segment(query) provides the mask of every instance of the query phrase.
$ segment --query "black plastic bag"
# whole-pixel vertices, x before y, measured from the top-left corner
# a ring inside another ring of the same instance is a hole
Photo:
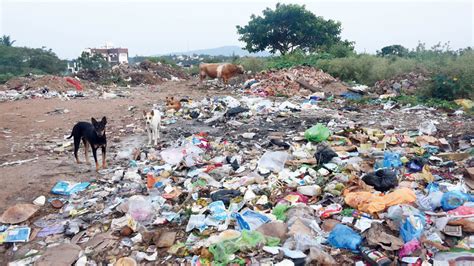
[[[250,110],[247,108],[245,108],[238,106],[239,107],[231,108],[226,112],[226,117],[232,117],[244,112],[248,112]]]
[[[241,192],[237,190],[230,190],[224,189],[211,194],[211,198],[213,201],[217,201],[221,200],[227,207],[230,203],[231,199],[232,199],[241,195]]]
[[[367,184],[374,187],[377,191],[385,192],[397,186],[398,184],[397,176],[396,172],[390,169],[387,169],[383,168],[385,169],[380,169],[373,173],[369,173],[362,177],[362,180]]]
[[[333,151],[330,147],[324,146],[319,146],[315,154],[314,155],[318,165],[327,163],[333,159],[331,158],[338,157],[337,153]]]

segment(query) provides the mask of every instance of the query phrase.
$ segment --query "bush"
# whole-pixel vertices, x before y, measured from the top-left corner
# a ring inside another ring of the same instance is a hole
[[[323,59],[327,59],[334,58],[331,54],[325,53],[319,53],[307,54],[301,50],[297,50],[293,52],[285,55],[273,57],[269,58],[267,65],[267,68],[274,68],[279,69],[286,68],[303,65],[310,66],[317,66],[319,60]]]
[[[4,73],[0,74],[0,84],[2,84],[6,82],[10,79],[14,77],[14,76],[16,76],[11,73]]]
[[[409,72],[419,67],[415,60],[403,58],[383,58],[365,54],[350,57],[319,60],[316,65],[324,71],[345,81],[354,81],[361,84],[372,86],[377,81],[383,79],[387,79],[403,73]]]
[[[468,49],[458,55],[449,55],[443,54],[437,57],[433,56],[429,60],[425,59],[426,66],[432,73],[432,77],[426,84],[422,92],[422,96],[439,98],[441,99],[452,100],[460,98],[467,98],[474,99],[474,52]]]
[[[265,58],[255,57],[244,57],[237,59],[235,63],[238,64],[242,65],[244,67],[245,71],[250,71],[253,73],[257,73],[261,71],[266,69],[267,65],[267,61]]]

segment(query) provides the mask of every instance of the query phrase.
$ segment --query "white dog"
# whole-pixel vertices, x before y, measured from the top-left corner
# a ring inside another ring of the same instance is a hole
[[[148,134],[148,138],[149,140],[148,144],[151,145],[153,140],[154,145],[157,145],[158,138],[160,138],[159,129],[160,129],[161,121],[161,115],[159,111],[157,110],[152,110],[148,112],[144,110],[143,113],[145,119],[146,125],[146,129]]]

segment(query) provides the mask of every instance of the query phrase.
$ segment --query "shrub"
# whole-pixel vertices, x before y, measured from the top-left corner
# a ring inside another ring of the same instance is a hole
[[[345,81],[355,81],[355,82],[371,86],[377,81],[383,79],[387,79],[403,73],[409,72],[419,67],[415,60],[403,58],[383,58],[365,54],[350,57],[321,60],[315,65],[324,71]]]
[[[235,63],[238,64],[242,65],[244,67],[245,71],[251,71],[252,73],[256,73],[261,71],[265,69],[266,67],[267,61],[265,58],[255,57],[244,57],[237,59]]]

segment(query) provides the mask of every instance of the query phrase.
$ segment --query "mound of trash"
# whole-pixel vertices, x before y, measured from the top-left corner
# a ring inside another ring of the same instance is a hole
[[[449,262],[468,265],[472,253],[474,225],[474,184],[473,135],[457,134],[455,129],[472,126],[472,118],[451,116],[425,108],[401,108],[396,112],[381,109],[345,112],[320,106],[324,101],[303,100],[299,97],[272,100],[260,97],[240,97],[224,96],[182,101],[181,110],[165,112],[162,122],[166,127],[159,144],[151,147],[140,142],[124,143],[110,148],[115,157],[109,159],[110,169],[104,169],[79,183],[68,180],[58,181],[47,194],[39,195],[31,202],[20,202],[7,208],[0,217],[0,242],[16,265],[51,265],[60,261],[67,265],[95,265],[99,263],[119,265],[251,265],[300,265],[306,264],[345,265],[444,265]],[[72,140],[63,144],[63,149],[72,148]],[[364,120],[369,112],[374,121]],[[135,128],[134,124],[124,125],[125,129]],[[452,128],[447,135],[445,128]]]
[[[26,77],[16,77],[11,79],[7,81],[3,87],[3,90],[11,90],[22,91],[44,89],[51,91],[61,92],[65,92],[71,90],[82,90],[87,89],[91,86],[89,84],[70,77],[63,77],[51,75],[33,75]]]
[[[81,70],[76,74],[79,78],[101,84],[133,85],[140,85],[144,84],[151,85],[159,84],[166,81],[176,81],[188,79],[189,75],[182,70],[171,66],[172,65],[166,65],[159,62],[155,63],[148,61],[144,61],[137,65],[118,65],[108,69],[90,70]]]
[[[273,71],[265,71],[256,75],[254,79],[249,80],[245,83],[245,87],[249,93],[256,94],[262,96],[288,96],[301,95],[306,96],[316,92],[322,92],[334,95],[342,95],[348,91],[348,87],[335,78],[319,69],[306,66],[298,66],[300,67],[295,67]]]
[[[429,79],[429,74],[425,71],[415,71],[411,72],[398,75],[390,79],[377,81],[373,87],[371,87],[370,92],[380,95],[387,94],[394,94],[398,95],[403,93],[404,94],[413,94],[419,89],[423,82]]]

